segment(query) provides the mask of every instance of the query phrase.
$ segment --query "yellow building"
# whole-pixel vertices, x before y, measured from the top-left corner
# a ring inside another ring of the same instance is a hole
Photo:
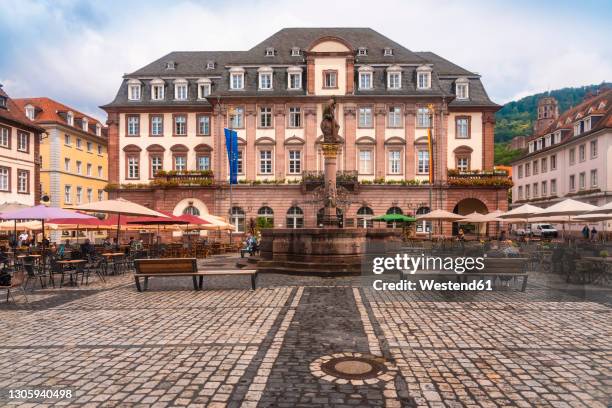
[[[47,131],[40,141],[41,170],[40,172],[41,202],[57,207],[69,207],[85,203],[106,199],[104,190],[108,177],[108,154],[106,132],[101,123],[95,119],[49,98],[14,99],[30,119]]]

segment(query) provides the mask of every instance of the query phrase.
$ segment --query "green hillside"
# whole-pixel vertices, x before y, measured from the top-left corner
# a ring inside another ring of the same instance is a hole
[[[560,113],[580,103],[586,94],[594,91],[601,86],[611,85],[608,83],[603,83],[598,85],[591,85],[575,88],[564,88],[536,94],[525,97],[517,101],[513,101],[505,104],[501,110],[496,113],[495,139],[496,143],[510,141],[514,136],[523,135],[530,135],[533,128],[533,122],[536,117],[536,112],[537,102],[539,98],[549,95],[556,98],[559,103]]]

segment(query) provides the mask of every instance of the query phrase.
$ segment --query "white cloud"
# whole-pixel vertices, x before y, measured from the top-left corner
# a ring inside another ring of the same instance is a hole
[[[604,23],[581,24],[578,31],[570,13],[547,11],[545,15],[535,8],[507,3],[471,2],[440,1],[433,7],[431,3],[389,0],[374,9],[360,6],[359,2],[322,0],[285,2],[268,0],[255,2],[196,2],[190,1],[162,2],[81,2],[66,0],[59,2],[20,1],[9,10],[7,2],[0,6],[0,21],[11,35],[13,43],[7,46],[10,56],[0,66],[0,80],[13,96],[49,96],[101,118],[105,115],[96,107],[113,100],[123,73],[135,70],[173,50],[199,50],[248,49],[282,27],[301,26],[370,26],[412,50],[430,50],[466,68],[480,73],[490,95],[496,102],[503,103],[519,95],[567,86],[574,86],[610,80],[612,75],[612,45],[608,40],[612,30]]]

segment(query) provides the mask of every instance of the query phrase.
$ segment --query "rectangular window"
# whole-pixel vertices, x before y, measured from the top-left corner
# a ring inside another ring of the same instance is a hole
[[[457,170],[462,171],[462,172],[469,171],[470,168],[469,157],[465,156],[457,156],[456,159],[456,164]]]
[[[369,150],[359,150],[359,174],[373,174],[372,156],[373,151]]]
[[[597,139],[590,141],[590,158],[592,159],[597,157],[598,153],[598,146]]]
[[[187,84],[179,84],[175,85],[175,99],[180,100],[187,100],[187,91],[188,89]]]
[[[523,199],[523,188],[524,187],[520,186],[518,188],[518,199],[521,200]]]
[[[66,172],[70,172],[70,164],[71,160],[69,158],[65,158],[64,161],[64,168]]]
[[[259,116],[259,127],[264,128],[268,128],[272,127],[272,108],[270,107],[260,107]]]
[[[102,155],[103,153],[103,147],[100,145],[97,146],[98,155]]]
[[[429,172],[429,154],[428,150],[418,150],[417,153],[417,173],[422,174],[428,174]]]
[[[76,204],[81,204],[82,202],[82,187],[78,186],[77,185],[76,192]]]
[[[401,151],[399,150],[391,150],[388,152],[389,160],[389,173],[392,174],[401,174]]]
[[[104,197],[104,191],[102,190],[98,190],[98,201],[102,201]]]
[[[138,179],[140,178],[139,171],[139,158],[136,156],[130,156],[128,157],[127,158],[127,178],[130,179]]]
[[[153,85],[152,88],[151,92],[151,96],[152,100],[163,100],[164,98],[164,85]]]
[[[244,87],[244,74],[242,73],[232,73],[230,76],[230,88],[233,89],[243,89]]]
[[[372,89],[372,73],[367,72],[363,72],[359,74],[359,88],[362,89]]]
[[[531,174],[531,170],[530,163],[525,163],[525,177],[529,177]]]
[[[179,136],[183,136],[187,135],[187,119],[186,115],[175,115],[174,118],[174,135]]]
[[[537,183],[533,183],[533,196],[534,198],[538,197],[538,185]]]
[[[162,136],[163,134],[163,116],[161,115],[153,115],[151,116],[150,125],[150,135],[153,136]]]
[[[140,93],[141,89],[140,85],[130,85],[129,88],[129,99],[132,100],[140,100]]]
[[[205,84],[199,84],[198,89],[198,95],[199,99],[203,99],[210,95],[211,91],[211,84],[207,83],[203,83]]]
[[[523,165],[519,165],[517,168],[517,174],[519,179],[521,179],[523,176]]]
[[[531,193],[530,195],[531,190],[530,189],[530,185],[526,185],[525,188],[525,197],[526,199],[530,199]]]
[[[359,121],[358,123],[360,128],[369,128],[373,126],[372,115],[372,108],[370,107],[361,107],[358,109],[359,115]]]
[[[400,89],[401,87],[401,73],[397,72],[390,72],[392,73],[388,73],[388,88],[391,89]]]
[[[292,128],[300,128],[301,126],[301,108],[299,107],[290,107],[289,110],[289,127]]]
[[[569,165],[571,165],[575,164],[575,149],[573,148],[569,150]]]
[[[130,136],[139,136],[140,132],[140,116],[138,115],[128,115],[127,118],[127,135]],[[78,139],[77,142],[77,147],[79,147],[78,144]]]
[[[197,156],[197,168],[199,171],[203,171],[210,170],[210,156],[206,155],[201,155]]]
[[[533,171],[533,175],[537,175],[539,172],[538,160],[534,160],[532,164],[533,168],[532,166]]]
[[[551,155],[550,158],[550,167],[551,171],[554,170],[556,170],[557,166],[556,165],[556,155]]]
[[[65,185],[65,188],[64,193],[65,193],[64,197],[64,201],[66,204],[70,204],[72,203],[71,186],[69,185]]]
[[[268,89],[272,89],[272,73],[260,73],[259,76],[259,85],[260,89],[266,90]]]
[[[18,186],[18,193],[28,194],[29,192],[29,171],[25,170],[17,170],[17,179],[18,183],[17,188]]]
[[[456,120],[456,138],[459,139],[469,139],[471,135],[470,134],[470,118],[466,117],[457,117]]]
[[[586,185],[586,176],[585,172],[581,172],[580,174],[579,172],[579,189],[581,190],[585,189]]]
[[[76,170],[77,174],[82,174],[82,162],[80,161],[76,161]]]
[[[594,169],[590,171],[590,184],[592,188],[594,188],[598,186],[597,174],[597,170],[595,169]]]
[[[80,150],[82,149],[82,140],[79,138],[77,138],[76,141],[76,148]]]
[[[164,170],[163,169],[163,157],[159,155],[152,155],[151,158],[151,178],[156,176],[157,172]]]
[[[270,150],[260,150],[260,173],[263,174],[272,174],[272,151]]]
[[[238,153],[237,164],[237,170],[238,174],[243,174],[244,171],[242,170],[244,169],[243,164],[244,151],[243,149],[239,149]]]
[[[289,76],[289,89],[295,90],[297,89],[301,89],[302,85],[301,82],[302,74],[300,73],[290,73]]]
[[[456,88],[457,99],[467,99],[468,97],[468,84],[458,84],[457,83]]]
[[[206,115],[199,115],[197,119],[198,119],[198,135],[207,136],[211,135],[210,134],[210,116]]]
[[[18,139],[17,150],[23,152],[28,153],[29,151],[29,138],[30,134],[26,132],[24,132],[18,131]]]
[[[88,141],[86,147],[87,145],[87,150],[88,152],[92,152],[93,148],[93,143]]]
[[[98,166],[97,169],[98,178],[103,178],[103,168],[102,166]]]
[[[87,202],[89,203],[93,201],[93,190],[90,188],[88,188],[87,191]]]
[[[289,173],[292,174],[300,174],[301,172],[301,151],[299,150],[290,150],[289,153]]]
[[[425,89],[430,87],[429,82],[430,74],[427,72],[418,72],[417,75],[417,84],[419,89]]]
[[[10,168],[4,167],[0,167],[0,191],[10,191]]]
[[[417,111],[417,127],[420,128],[429,128],[431,125],[431,116],[428,108],[418,108]]]
[[[550,191],[551,195],[555,195],[557,191],[556,186],[556,179],[552,179],[550,182]]]
[[[235,107],[231,113],[230,111],[230,124],[231,128],[235,129],[244,127],[244,108],[242,107]]]
[[[553,143],[556,144],[560,143],[561,139],[561,134],[560,132],[556,132],[554,135],[553,139]]]
[[[187,163],[186,156],[182,155],[177,155],[175,156],[174,157],[174,170],[179,171],[183,171],[187,170]]]
[[[570,175],[569,178],[569,189],[570,191],[574,191],[576,187],[575,182],[575,175]]]
[[[7,127],[1,126],[0,127],[0,147],[6,148],[10,148],[10,139],[11,129]]]
[[[336,88],[338,87],[337,80],[337,71],[333,70],[326,70],[328,71],[323,71],[323,88]]]
[[[543,173],[547,172],[547,158],[542,158],[541,161],[541,172]]]
[[[388,127],[391,128],[398,128],[402,126],[401,109],[401,107],[397,106],[391,106],[390,108],[389,106],[388,117]]]
[[[91,177],[92,175],[92,164],[88,163],[86,167],[86,175]]]
[[[586,159],[586,145],[583,144],[579,146],[579,160],[580,162],[584,162]]]
[[[547,195],[547,183],[546,181],[542,181],[541,184],[541,193],[543,197]]]

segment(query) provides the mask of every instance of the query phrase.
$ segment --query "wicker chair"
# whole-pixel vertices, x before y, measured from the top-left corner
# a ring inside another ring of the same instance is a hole
[[[7,293],[7,303],[9,300],[11,297],[15,303],[15,299],[11,293],[11,289],[20,289],[27,303],[29,303],[24,286],[26,278],[26,271],[22,269],[15,272],[12,276],[10,285],[4,286],[0,286],[0,289],[6,289]]]

